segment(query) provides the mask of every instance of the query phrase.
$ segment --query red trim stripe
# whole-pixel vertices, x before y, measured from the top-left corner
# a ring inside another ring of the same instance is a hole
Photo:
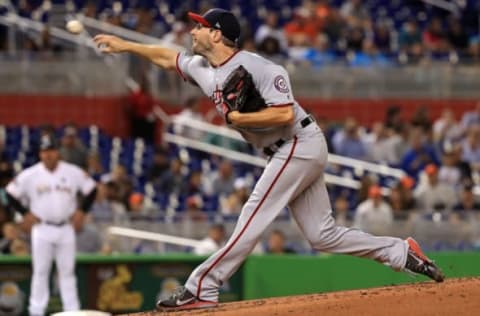
[[[232,55],[231,55],[224,61],[218,65],[210,65],[214,68],[220,67],[224,65],[230,61],[236,54],[240,52],[240,50],[235,50],[237,51],[234,51]]]
[[[219,263],[221,259],[223,259],[232,248],[236,244],[240,238],[244,233],[261,207],[271,191],[273,187],[278,180],[280,176],[283,172],[291,159],[295,150],[297,142],[297,138],[295,135],[291,151],[288,157],[280,170],[276,176],[263,197],[251,215],[243,228],[239,234],[234,240],[227,248],[212,264],[202,275],[200,278],[197,289],[197,295],[196,293],[197,298],[201,298],[200,297],[201,288],[203,280],[210,271]]]
[[[197,22],[206,27],[212,27],[208,21],[202,16],[198,14],[192,12],[188,12],[188,16],[194,21]]]
[[[283,107],[292,106],[293,104],[294,103],[290,103],[286,104],[282,104],[270,105],[270,107]]]
[[[180,53],[178,53],[176,57],[176,69],[177,73],[181,76],[184,81],[187,81],[187,79],[184,75],[179,66],[178,60],[179,60]]]

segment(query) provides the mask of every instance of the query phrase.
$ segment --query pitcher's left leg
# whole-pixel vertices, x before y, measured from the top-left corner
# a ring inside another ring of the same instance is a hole
[[[67,225],[59,229],[63,230],[62,234],[63,238],[58,244],[55,258],[58,272],[61,297],[64,311],[74,311],[80,309],[76,280],[75,269],[75,256],[76,252],[75,235],[74,229],[71,225]]]
[[[328,194],[322,175],[316,180],[309,187],[290,204],[291,211],[297,223],[309,242],[315,249],[331,253],[335,253],[348,254],[356,256],[370,258],[386,264],[397,270],[404,268],[407,257],[407,253],[408,247],[402,239],[391,237],[377,237],[356,229],[337,226],[332,216],[332,212]]]

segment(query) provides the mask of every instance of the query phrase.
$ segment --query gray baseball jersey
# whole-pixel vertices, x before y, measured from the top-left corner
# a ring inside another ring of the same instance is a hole
[[[238,129],[246,139],[258,148],[281,142],[271,156],[269,161],[248,200],[243,207],[236,226],[228,242],[193,271],[186,284],[186,288],[200,299],[208,301],[218,301],[219,287],[232,275],[255,246],[266,228],[285,207],[289,206],[292,215],[313,248],[325,252],[349,254],[373,259],[386,264],[397,270],[403,269],[406,263],[408,246],[402,239],[388,237],[376,237],[355,229],[351,229],[335,225],[324,179],[324,172],[328,155],[326,141],[318,125],[308,118],[305,112],[294,99],[287,72],[281,67],[255,54],[243,51],[239,51],[221,65],[213,67],[201,56],[191,56],[181,53],[177,56],[177,70],[184,79],[198,85],[214,102],[221,114],[222,94],[221,90],[226,77],[241,64],[252,74],[255,85],[266,102],[268,106],[293,106],[295,117],[294,123],[286,126],[257,129]]]
[[[220,66],[216,67],[209,65],[205,58],[198,56],[190,56],[183,53],[179,54],[177,60],[177,69],[180,75],[186,80],[197,84],[202,90],[214,103],[219,113],[222,113],[222,101],[223,103],[222,89],[224,82],[230,73],[239,66],[243,65],[246,70],[251,73],[255,85],[269,107],[277,107],[293,105],[296,121],[297,122],[302,118],[306,117],[306,113],[300,105],[294,99],[287,72],[284,68],[271,62],[256,54],[244,51],[239,51]],[[279,139],[291,139],[298,131],[298,124],[271,128],[236,128],[248,142],[258,148],[262,148],[272,144]]]

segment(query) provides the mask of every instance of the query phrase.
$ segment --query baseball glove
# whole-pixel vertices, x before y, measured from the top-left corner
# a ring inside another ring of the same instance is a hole
[[[233,71],[232,71],[225,81],[222,89],[224,108],[224,114],[226,118],[230,111],[238,111],[243,113],[250,112],[255,112],[266,107],[265,102],[256,88],[251,75],[243,66],[240,66]]]

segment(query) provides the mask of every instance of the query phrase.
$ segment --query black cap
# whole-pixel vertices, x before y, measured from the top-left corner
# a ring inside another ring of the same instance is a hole
[[[40,141],[40,150],[44,150],[57,149],[59,148],[59,146],[58,142],[54,136],[49,134],[45,134],[47,135],[42,135]]]
[[[233,13],[229,11],[222,9],[218,8],[214,8],[207,11],[203,16],[189,11],[188,15],[191,19],[197,22],[206,27],[217,29],[221,31],[223,36],[228,39],[234,42],[238,41],[240,34],[240,25],[237,19]]]

